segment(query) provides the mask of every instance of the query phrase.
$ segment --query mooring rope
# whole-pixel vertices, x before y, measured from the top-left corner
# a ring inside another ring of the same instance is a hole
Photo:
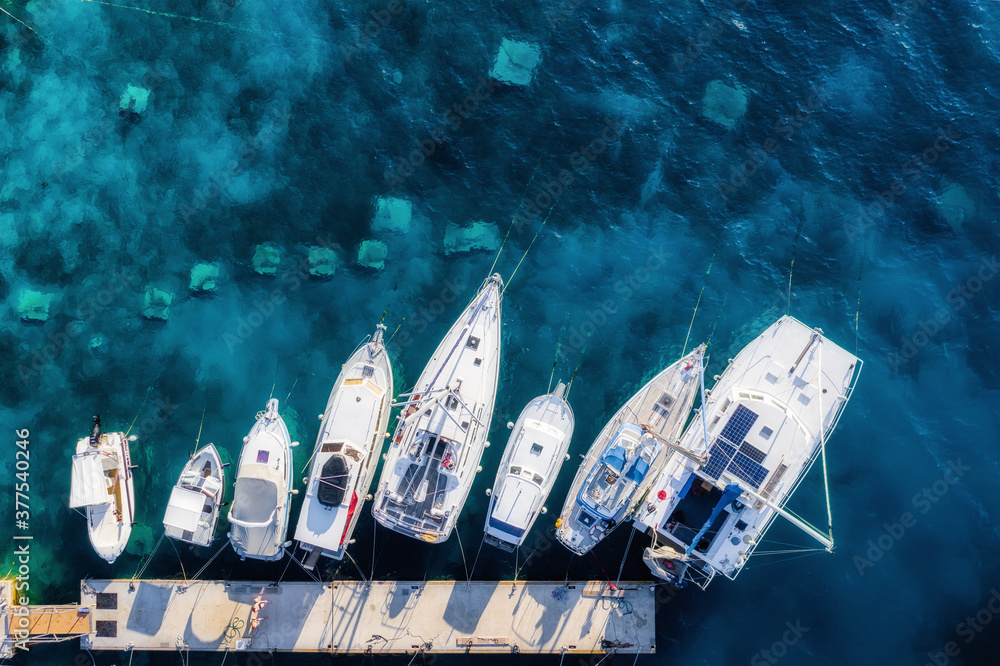
[[[371,584],[369,579],[365,577],[364,572],[350,554],[345,547],[345,554],[354,565],[357,569],[362,579],[367,585]]]
[[[471,571],[470,574],[470,579],[474,573],[484,544],[485,538],[485,534],[481,540],[480,545]]]
[[[457,524],[456,524],[454,529],[457,536],[461,554],[463,561],[463,566],[465,570],[467,579],[467,586],[471,584],[471,575],[470,575],[466,560],[459,530]]]
[[[142,402],[133,420],[125,434],[126,439],[138,418],[146,401],[156,382],[159,378],[159,375],[155,381],[149,386]]]
[[[487,276],[492,275],[501,254],[510,235],[522,206],[528,195],[528,191],[539,166],[541,161],[540,159],[532,173],[526,186],[520,202],[512,218],[500,247],[499,247],[490,270]]]
[[[512,281],[522,263],[527,256],[548,220],[551,216],[554,210],[554,206],[553,206],[542,222],[521,258],[520,259],[514,269],[507,281],[501,294],[501,298]]]
[[[161,535],[151,551],[145,563],[136,571],[131,580],[134,581],[141,578],[161,543],[166,535],[164,531]]]
[[[197,580],[200,576],[207,568],[230,543],[227,539],[222,545],[202,567],[192,576],[192,580]]]
[[[799,223],[797,227],[796,235],[793,244],[791,261],[789,270],[786,305],[786,314],[790,314],[790,305],[791,291],[792,277],[797,246],[801,233],[804,217],[800,215]]]
[[[183,563],[174,543],[172,538],[170,541],[171,545],[174,550],[182,570],[182,575],[186,584],[188,581],[184,567]]]
[[[146,13],[152,15],[206,23],[214,25],[222,26],[242,31],[246,31],[246,29],[237,27],[230,24],[197,17],[180,15],[171,13],[161,12],[150,10],[144,8],[107,2],[103,0],[81,0],[85,2],[119,8],[129,9]]]
[[[628,555],[631,545],[634,536],[636,531],[635,529],[630,529],[630,534],[627,545],[622,558],[617,578],[615,583],[616,587],[620,584],[620,582],[624,567],[626,559]]]
[[[686,355],[686,349],[692,332],[695,319],[698,310],[705,290],[707,286],[708,278],[716,255],[717,249],[715,249],[711,257],[710,261],[703,280],[703,285],[699,294],[692,316],[684,343],[681,355],[682,357]]]

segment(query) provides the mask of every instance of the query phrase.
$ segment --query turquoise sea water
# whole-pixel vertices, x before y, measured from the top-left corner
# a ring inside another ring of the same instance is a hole
[[[496,268],[507,278],[531,245],[504,298],[504,357],[491,446],[459,525],[463,548],[471,566],[508,421],[547,387],[554,359],[557,379],[577,372],[570,397],[577,416],[574,461],[629,394],[680,354],[697,303],[689,345],[709,340],[710,374],[786,310],[866,361],[857,391],[829,445],[836,554],[757,557],[735,581],[664,596],[657,617],[657,655],[638,658],[644,664],[1000,664],[1000,618],[988,606],[1000,586],[997,481],[1000,471],[999,86],[1000,4],[986,0],[767,3],[716,0],[672,3],[321,2],[314,0],[155,0],[112,4],[12,0],[0,15],[0,298],[6,313],[0,324],[0,417],[8,427],[0,539],[14,533],[15,430],[30,429],[32,601],[72,602],[82,577],[131,577],[157,539],[166,498],[199,431],[232,457],[270,394],[281,399],[302,469],[338,367],[386,311],[397,389],[405,391],[494,262],[490,250],[444,254],[446,227],[482,221],[501,238],[516,219]],[[139,522],[127,554],[109,567],[92,554],[82,519],[67,508],[71,449],[97,412],[108,429],[133,427]],[[541,547],[518,574],[520,579],[617,578],[646,578],[641,539],[621,529],[584,559],[543,540],[574,475],[567,465],[528,544]],[[367,506],[351,553],[378,578],[464,578],[459,540],[432,547],[374,528]],[[541,56],[529,85],[500,85],[488,79],[504,38],[536,45]],[[295,565],[241,563],[228,551],[205,572],[205,577],[304,579]],[[207,556],[163,544],[145,575],[173,577],[199,569]],[[389,194],[412,202],[412,220],[404,234],[374,227],[374,198]],[[474,573],[480,579],[513,578],[515,558],[484,547]],[[824,490],[814,474],[791,501],[797,511],[822,523]],[[31,664],[91,664],[72,643],[17,658]],[[328,280],[307,276],[309,247],[332,247],[340,264]],[[188,290],[191,268],[202,261],[221,268],[215,293],[197,295]],[[17,310],[30,290],[51,295],[47,322],[24,323]],[[141,316],[148,285],[174,295],[166,322]],[[263,242],[281,253],[274,277],[256,275],[250,261]],[[386,243],[383,269],[359,266],[358,251],[371,238]],[[789,525],[777,523],[767,536],[776,542],[811,545]],[[328,663],[328,658],[275,655],[274,664]],[[134,664],[177,663],[171,653],[135,656]],[[128,663],[129,655],[94,653],[96,664]],[[441,657],[442,664],[507,662]],[[324,577],[359,575],[350,563]],[[218,664],[222,657],[192,655],[191,663]],[[559,663],[522,656],[517,663]]]

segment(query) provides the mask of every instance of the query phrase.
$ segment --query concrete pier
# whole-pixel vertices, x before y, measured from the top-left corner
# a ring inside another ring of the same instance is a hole
[[[383,581],[379,582],[335,581],[327,584],[248,582],[149,580],[89,580],[81,582],[81,605],[92,626],[81,639],[81,648],[108,650],[277,651],[343,653],[523,653],[546,654],[577,653],[651,653],[655,651],[654,595],[648,583],[621,583],[616,590],[603,582],[529,582]]]

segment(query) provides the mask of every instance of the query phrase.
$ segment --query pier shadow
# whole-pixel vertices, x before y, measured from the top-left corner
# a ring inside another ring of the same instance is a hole
[[[151,582],[139,581],[126,624],[128,630],[151,636],[159,632],[163,622],[174,586],[170,584],[163,586]]]
[[[527,625],[514,627],[517,636],[535,645],[544,645],[561,631],[573,604],[571,596],[564,588],[545,586],[525,585],[519,591],[519,597],[515,609],[519,611],[522,603],[535,603],[542,607],[543,611],[533,626]],[[576,643],[575,636],[569,642]]]
[[[467,587],[465,583],[458,581],[454,585],[443,615],[444,620],[458,631],[464,634],[473,634],[496,589],[500,586],[501,582],[476,582]]]

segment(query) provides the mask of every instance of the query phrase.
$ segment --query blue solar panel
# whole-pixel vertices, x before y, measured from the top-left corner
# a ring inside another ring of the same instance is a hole
[[[736,451],[735,447],[717,439],[712,447],[710,455],[706,465],[703,471],[708,476],[717,480],[729,464]]]
[[[758,463],[763,463],[766,456],[765,452],[751,445],[747,442],[743,442],[738,451]]]
[[[768,474],[768,470],[742,453],[737,453],[729,466],[728,471],[738,478],[752,485],[754,489],[758,489]]]
[[[758,414],[743,405],[739,405],[731,416],[719,436],[724,438],[729,442],[737,446],[742,443],[750,429],[758,418]]]

